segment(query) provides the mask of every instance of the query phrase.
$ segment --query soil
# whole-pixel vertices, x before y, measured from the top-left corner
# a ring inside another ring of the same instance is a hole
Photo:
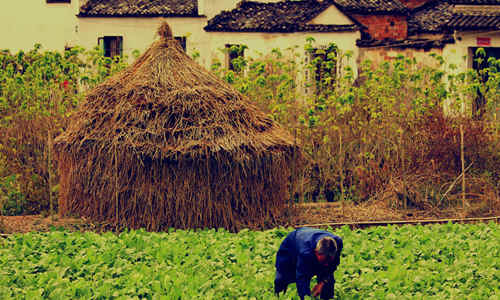
[[[405,209],[398,209],[389,207],[383,203],[377,202],[367,202],[360,204],[347,204],[343,205],[337,202],[335,203],[310,203],[301,205],[297,208],[299,211],[294,220],[296,225],[313,225],[333,223],[346,223],[369,222],[378,221],[382,223],[387,223],[405,221],[418,221],[448,219],[460,219],[479,218],[496,217],[500,216],[500,206],[490,207],[485,207],[480,205],[470,206],[465,209],[438,209],[434,208],[422,209],[415,208]]]
[[[361,204],[345,203],[334,202],[336,203],[308,203],[296,205],[294,212],[284,224],[286,226],[316,225],[330,223],[346,223],[376,221],[381,221],[389,223],[393,221],[402,221],[446,219],[476,218],[481,217],[496,217],[500,216],[500,205],[496,204],[488,207],[480,206],[470,206],[465,209],[444,210],[434,209],[396,209],[388,207],[384,203],[376,202],[366,202]],[[62,218],[58,216],[29,215],[25,216],[0,216],[0,234],[19,233],[24,233],[32,231],[37,231],[39,232],[48,231],[54,228],[63,228],[73,231],[88,231],[86,230],[99,231],[106,230],[106,227],[101,224],[96,224],[84,218]]]

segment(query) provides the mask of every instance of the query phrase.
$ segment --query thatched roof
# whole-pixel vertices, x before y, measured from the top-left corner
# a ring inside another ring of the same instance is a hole
[[[301,168],[302,156],[291,135],[254,106],[246,97],[190,59],[184,52],[165,23],[159,30],[161,37],[130,67],[109,79],[91,91],[72,118],[68,129],[55,140],[55,149],[60,177],[59,213],[63,215],[80,215],[98,221],[134,228],[144,227],[150,230],[162,230],[170,227],[183,228],[223,227],[232,231],[247,226],[272,226],[288,207],[297,172]]]
[[[155,43],[129,68],[109,79],[91,91],[67,130],[55,142],[65,147],[85,149],[91,147],[102,149],[110,149],[115,147],[157,159],[168,158],[179,159],[183,156],[195,158],[219,152],[228,152],[234,154],[238,160],[248,160],[263,151],[282,150],[295,144],[293,138],[252,104],[246,97],[189,58],[180,47],[177,41],[171,38],[171,33],[161,33],[165,36]]]

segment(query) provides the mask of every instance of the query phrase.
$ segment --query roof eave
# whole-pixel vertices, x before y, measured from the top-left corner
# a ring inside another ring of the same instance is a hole
[[[451,35],[447,35],[440,39],[416,39],[394,40],[357,40],[356,45],[361,48],[380,48],[384,47],[395,48],[399,48],[406,49],[404,48],[422,49],[443,48],[447,44],[451,44],[455,43],[455,39]]]
[[[470,26],[454,26],[452,27],[447,27],[450,29],[457,31],[488,31],[493,30],[495,31],[500,30],[500,26],[489,26],[491,27],[485,26],[480,26],[476,27]]]
[[[296,30],[291,31],[287,30],[260,29],[243,29],[221,28],[208,28],[208,26],[204,26],[204,30],[208,32],[230,32],[235,33],[233,32],[248,33],[300,33],[311,32],[322,33],[345,32],[355,32],[360,30],[359,26],[354,25],[352,26],[343,28],[339,28],[330,30],[316,30],[312,29]]]
[[[80,13],[76,15],[76,16],[80,18],[150,18],[157,17],[180,18],[205,18],[207,17],[203,15],[193,14],[122,14],[118,15],[110,14],[90,14]]]
[[[372,9],[342,9],[342,12],[347,15],[349,14],[362,15],[390,15],[409,16],[411,11],[407,10],[382,10]]]

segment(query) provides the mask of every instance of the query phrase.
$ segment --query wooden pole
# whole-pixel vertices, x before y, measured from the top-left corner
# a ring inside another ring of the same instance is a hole
[[[119,207],[118,209],[119,201],[118,181],[118,167],[117,154],[116,145],[114,148],[114,160],[115,168],[114,172],[115,186],[115,209],[116,225],[118,229],[119,219]]]
[[[49,203],[49,212],[51,217],[53,217],[54,213],[54,208],[52,190],[52,181],[53,177],[52,170],[52,137],[50,128],[48,129],[47,140],[47,159],[48,179],[48,183]]]
[[[345,200],[344,181],[344,161],[343,148],[342,133],[340,129],[339,130],[339,150],[340,170],[340,181],[341,195],[342,211],[342,215],[345,215]]]
[[[465,175],[466,177],[465,170],[464,148],[464,132],[463,125],[461,122],[460,127],[460,129],[461,157],[462,180],[462,206],[465,211],[466,203],[466,197],[465,192],[466,186],[466,182]]]

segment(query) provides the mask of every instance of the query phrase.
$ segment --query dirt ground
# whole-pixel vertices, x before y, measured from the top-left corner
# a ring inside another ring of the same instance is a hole
[[[329,203],[310,203],[301,205],[297,208],[299,212],[294,220],[296,225],[313,225],[331,223],[348,223],[377,221],[389,223],[395,221],[408,221],[427,220],[450,219],[478,218],[493,217],[500,216],[500,210],[498,207],[485,209],[483,206],[470,206],[465,209],[448,209],[444,210],[436,209],[396,209],[388,207],[384,204],[379,202],[368,202],[357,205],[353,204]]]
[[[295,207],[294,212],[285,225],[290,226],[296,226],[307,225],[316,226],[320,224],[335,223],[345,223],[375,221],[381,221],[385,222],[398,221],[474,218],[483,217],[496,217],[500,216],[500,205],[495,205],[487,208],[478,206],[470,206],[465,209],[444,210],[432,209],[420,210],[422,209],[393,209],[380,202],[368,202],[357,205],[352,203],[336,203],[312,203],[300,204]],[[83,218],[62,218],[55,216],[30,215],[28,216],[0,216],[0,234],[17,233],[24,233],[32,231],[48,231],[52,228],[62,228],[79,231],[91,230],[98,231],[102,230],[102,225],[96,224]]]

